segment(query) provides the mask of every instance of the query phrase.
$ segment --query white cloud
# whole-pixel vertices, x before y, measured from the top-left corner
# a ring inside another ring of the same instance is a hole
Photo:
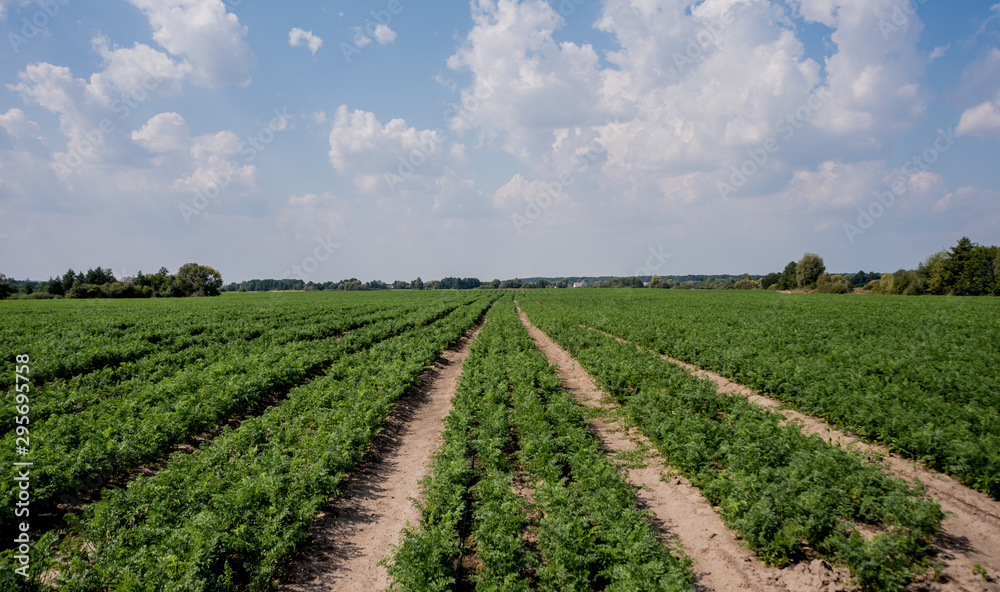
[[[190,138],[186,123],[183,117],[173,112],[165,112],[157,115],[148,120],[146,124],[131,134],[131,139],[144,148],[155,153],[175,152],[184,148],[189,142]]]
[[[346,105],[341,105],[336,112],[329,136],[330,146],[329,158],[331,163],[338,172],[355,177],[356,185],[370,191],[388,187],[386,177],[398,176],[412,168],[414,172],[406,176],[431,174],[440,172],[447,158],[444,136],[435,131],[407,127],[404,119],[393,119],[383,126],[372,113],[361,110],[349,112]]]
[[[397,34],[387,25],[379,23],[375,28],[374,35],[379,44],[384,45],[391,43],[395,40]]]
[[[986,102],[967,110],[962,114],[956,133],[963,135],[993,135],[1000,136],[1000,102]]]
[[[771,137],[781,146],[747,189],[749,195],[773,193],[790,181],[793,171],[849,156],[864,162],[883,156],[896,136],[923,121],[930,95],[920,84],[928,55],[915,49],[922,25],[917,17],[886,40],[878,33],[877,20],[892,11],[892,0],[801,0],[793,3],[796,13],[779,3],[759,0],[710,0],[694,5],[684,0],[645,2],[606,0],[594,27],[614,37],[619,47],[605,55],[606,66],[590,45],[554,39],[565,20],[547,3],[541,1],[485,0],[472,4],[473,28],[448,63],[450,69],[470,71],[473,80],[460,94],[471,105],[451,127],[457,131],[475,130],[484,141],[497,141],[542,180],[572,167],[582,153],[597,157],[581,176],[605,185],[624,203],[638,204],[653,199],[685,204],[719,197],[706,180],[721,177]],[[834,28],[824,67],[809,57],[797,34],[796,15]],[[593,154],[594,142],[612,126],[618,131],[603,152]],[[568,189],[574,200],[583,199],[587,183],[583,180]],[[813,94],[819,90],[827,97],[817,105]],[[492,92],[480,92],[484,81],[489,81]]]
[[[982,57],[971,62],[963,70],[963,81],[955,93],[956,98],[967,107],[962,114],[956,132],[963,135],[1000,135],[1000,48],[991,47]]]
[[[314,56],[324,41],[310,31],[309,32],[297,27],[292,29],[289,34],[289,44],[291,47],[306,46]]]
[[[145,97],[151,94],[175,95],[181,91],[182,83],[192,73],[193,67],[187,62],[176,63],[166,54],[138,42],[131,48],[112,47],[106,36],[95,36],[92,40],[92,47],[104,60],[104,69],[91,77],[91,83],[102,95],[110,97],[117,93]]]
[[[245,40],[247,28],[241,25],[237,16],[226,11],[226,5],[220,0],[127,0],[144,13],[153,29],[153,39],[173,55],[182,56],[193,66],[195,82],[213,88],[229,85],[245,85],[250,83],[250,69],[253,63],[253,55]]]

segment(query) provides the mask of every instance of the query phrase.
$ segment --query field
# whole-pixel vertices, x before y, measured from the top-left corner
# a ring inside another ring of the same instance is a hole
[[[994,298],[863,297],[765,292],[577,289],[571,290],[239,294],[210,299],[131,301],[21,301],[0,303],[0,349],[3,357],[0,460],[8,467],[28,466],[29,479],[2,482],[0,523],[5,537],[0,589],[129,590],[395,589],[400,590],[997,590],[1000,566],[1000,306]],[[30,552],[13,540],[29,524]],[[722,375],[692,374],[681,362]]]

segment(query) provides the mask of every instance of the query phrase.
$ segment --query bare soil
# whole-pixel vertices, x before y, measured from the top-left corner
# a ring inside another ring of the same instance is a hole
[[[711,371],[705,370],[662,354],[663,359],[685,368],[692,375],[714,381],[718,394],[737,394],[745,397],[751,402],[771,409],[785,417],[785,422],[797,423],[804,433],[818,435],[830,443],[853,450],[870,459],[879,459],[889,474],[909,480],[918,480],[927,487],[928,494],[939,502],[946,515],[940,536],[933,542],[934,560],[944,564],[930,569],[907,589],[914,591],[952,591],[1000,592],[1000,503],[983,493],[971,489],[949,476],[933,470],[891,452],[883,446],[863,441],[855,435],[833,428],[818,418],[783,407],[783,402],[756,392],[748,387]],[[629,343],[621,338],[605,333],[623,343]]]
[[[391,582],[385,568],[378,565],[379,561],[390,555],[392,545],[397,544],[404,526],[419,522],[419,513],[412,501],[420,496],[419,482],[428,473],[431,456],[442,444],[443,421],[451,409],[451,402],[470,345],[482,327],[482,321],[457,343],[442,354],[420,379],[420,386],[398,403],[369,453],[369,458],[345,482],[342,496],[332,500],[313,522],[308,537],[279,589],[288,592],[327,590],[371,592],[385,590]]]
[[[623,468],[628,482],[640,488],[637,496],[640,506],[652,511],[655,515],[654,524],[660,529],[664,542],[678,536],[683,552],[694,559],[695,584],[698,590],[711,591],[745,590],[752,591],[819,591],[828,592],[846,590],[847,571],[818,559],[781,569],[766,566],[725,526],[716,510],[702,497],[698,488],[672,471],[647,438],[633,428],[627,430],[614,412],[616,404],[605,396],[593,379],[575,359],[531,323],[527,316],[519,309],[520,317],[538,347],[559,370],[559,375],[566,387],[572,391],[577,401],[589,407],[607,409],[611,412],[595,419],[592,424],[596,435],[610,456],[640,449],[647,450],[644,466],[631,465]]]

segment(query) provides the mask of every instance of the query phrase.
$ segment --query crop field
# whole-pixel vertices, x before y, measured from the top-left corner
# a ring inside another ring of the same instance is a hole
[[[371,589],[528,591],[787,590],[995,590],[1000,571],[1000,308],[995,299],[856,297],[728,291],[577,289],[573,290],[454,290],[237,294],[216,298],[125,301],[20,301],[0,303],[0,348],[3,357],[0,459],[15,477],[2,481],[0,590],[138,591]],[[720,386],[723,377],[741,384],[740,392]],[[722,376],[694,374],[679,361]]]

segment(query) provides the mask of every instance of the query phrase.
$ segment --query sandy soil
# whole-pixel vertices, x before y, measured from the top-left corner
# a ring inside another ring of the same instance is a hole
[[[693,375],[715,382],[719,394],[738,394],[759,405],[770,408],[783,415],[787,422],[798,423],[804,433],[817,434],[831,443],[854,450],[871,458],[880,458],[890,474],[907,479],[917,479],[926,486],[931,497],[938,500],[946,515],[942,528],[942,534],[934,541],[935,559],[945,565],[938,570],[944,575],[943,582],[935,581],[933,568],[909,587],[910,591],[922,590],[996,592],[1000,590],[1000,503],[981,493],[964,486],[952,477],[927,468],[890,452],[883,446],[862,441],[855,435],[834,429],[820,419],[783,407],[781,401],[765,396],[714,372],[705,370],[662,354],[663,359],[685,368]],[[986,577],[974,570],[977,564],[986,571]],[[605,333],[623,343],[628,343],[621,338]]]
[[[780,570],[766,566],[740,542],[733,531],[726,528],[719,515],[701,495],[699,489],[671,471],[663,458],[643,435],[634,429],[626,432],[612,411],[607,417],[594,419],[593,428],[609,454],[641,448],[648,450],[644,468],[625,468],[628,482],[639,487],[638,502],[655,514],[655,522],[666,540],[676,535],[680,540],[683,551],[695,560],[696,585],[699,590],[800,591],[831,591],[845,590],[846,570],[832,567],[821,559]],[[615,403],[605,397],[592,378],[575,359],[532,324],[525,314],[519,310],[520,316],[536,344],[559,370],[559,376],[580,403],[592,407],[615,408]]]
[[[391,553],[391,546],[398,543],[400,534],[406,523],[417,524],[420,514],[410,501],[420,496],[419,481],[427,474],[431,457],[442,442],[443,421],[451,409],[451,401],[470,345],[482,327],[480,323],[451,348],[447,350],[421,378],[420,387],[398,403],[370,452],[371,460],[362,464],[346,482],[343,495],[330,503],[314,521],[307,540],[280,588],[289,592],[325,590],[374,592],[386,589],[390,583],[387,571],[377,563]]]

